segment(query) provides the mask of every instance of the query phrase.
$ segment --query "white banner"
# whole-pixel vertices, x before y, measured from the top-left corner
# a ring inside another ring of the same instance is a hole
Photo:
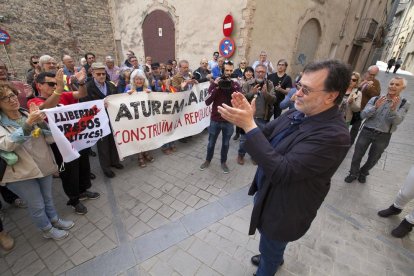
[[[192,90],[181,92],[172,93],[160,92],[153,92],[147,93],[143,92],[135,93],[131,95],[126,94],[121,94],[111,95],[106,98],[108,104],[107,109],[110,119],[120,159],[130,155],[144,151],[160,148],[164,144],[185,137],[197,134],[204,130],[210,123],[211,106],[206,106],[204,100],[208,92],[209,82],[193,85]]]
[[[109,120],[105,111],[103,99],[64,106],[60,106],[53,108],[43,110],[47,116],[50,129],[61,154],[63,158],[64,162],[69,162],[74,160],[80,156],[78,151],[92,146],[101,138],[111,133],[109,125]]]

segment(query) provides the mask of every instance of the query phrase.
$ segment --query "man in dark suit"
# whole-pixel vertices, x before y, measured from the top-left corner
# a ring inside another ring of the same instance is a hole
[[[259,249],[261,255],[252,256],[252,263],[258,266],[257,275],[274,275],[278,268],[283,262],[283,254],[287,244],[300,238],[307,232],[329,190],[331,178],[345,157],[350,145],[350,137],[342,115],[338,109],[338,105],[341,101],[350,81],[351,71],[347,66],[337,61],[328,60],[309,64],[304,68],[304,72],[301,80],[298,84],[295,103],[296,110],[290,110],[266,125],[262,132],[257,126],[253,117],[255,109],[255,98],[250,105],[241,93],[232,94],[232,107],[224,105],[218,109],[222,117],[244,129],[246,134],[245,150],[258,162],[258,168],[248,195],[254,195],[254,205],[250,225],[249,234],[253,235],[257,228],[261,234]]]
[[[93,78],[89,81],[87,83],[86,87],[88,96],[82,99],[82,101],[91,101],[96,100],[103,99],[107,96],[118,93],[114,84],[106,80],[106,76],[105,65],[100,62],[96,62],[91,65]],[[97,145],[100,165],[105,175],[110,178],[114,178],[115,174],[111,169],[112,166],[118,169],[123,169],[123,165],[120,162],[115,143],[114,138],[112,134],[111,134],[104,137],[97,142]]]

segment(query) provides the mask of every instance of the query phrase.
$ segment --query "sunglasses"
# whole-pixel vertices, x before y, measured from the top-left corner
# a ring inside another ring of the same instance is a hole
[[[94,73],[98,76],[106,76],[106,73]]]
[[[32,64],[38,64],[38,61],[32,61]]]
[[[57,85],[57,83],[55,82],[43,82],[40,84],[46,84],[50,87],[53,87]]]
[[[325,90],[315,90],[313,91],[308,88],[304,86],[303,86],[301,82],[297,82],[296,86],[297,86],[298,91],[301,90],[304,95],[308,95],[313,92],[328,92]]]
[[[357,79],[351,79],[352,82],[357,82],[359,80]]]
[[[246,64],[246,62],[242,62],[239,64]]]

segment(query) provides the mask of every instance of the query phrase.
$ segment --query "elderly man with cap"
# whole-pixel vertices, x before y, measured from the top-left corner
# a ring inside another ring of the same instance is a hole
[[[105,68],[107,73],[110,80],[111,81],[117,86],[119,80],[120,72],[121,71],[119,67],[114,65],[114,58],[111,56],[106,56],[105,60],[106,66]]]
[[[86,85],[88,95],[81,100],[86,101],[91,101],[96,100],[103,99],[107,96],[114,94],[117,94],[117,90],[114,84],[106,80],[106,69],[104,64],[100,62],[92,63],[92,80],[88,81]],[[100,165],[103,172],[108,178],[113,178],[116,174],[111,170],[111,166],[118,169],[123,169],[123,165],[120,162],[115,143],[113,135],[108,135],[98,141],[97,145]]]

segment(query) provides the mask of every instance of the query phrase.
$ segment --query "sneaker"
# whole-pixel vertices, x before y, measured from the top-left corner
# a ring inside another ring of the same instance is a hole
[[[244,156],[240,155],[238,155],[237,159],[237,163],[240,165],[244,165]]]
[[[229,169],[227,165],[225,164],[227,163],[222,163],[221,166],[222,169],[224,174],[228,174],[229,173]]]
[[[68,232],[64,230],[60,230],[54,227],[52,227],[48,230],[43,231],[43,237],[48,239],[50,238],[54,240],[61,240],[67,237],[69,234]]]
[[[4,231],[0,232],[0,246],[6,251],[10,251],[14,246],[14,240],[8,233],[3,230]]]
[[[205,169],[209,167],[210,163],[211,162],[206,160],[203,164],[200,165],[200,170],[203,171]]]
[[[410,232],[411,232],[414,225],[410,223],[405,219],[396,227],[396,228],[392,230],[391,235],[397,238],[402,238],[408,234]]]
[[[79,200],[94,199],[98,199],[100,196],[100,194],[96,192],[86,191],[82,193],[79,196]]]
[[[353,175],[354,174],[349,174],[344,180],[345,182],[350,183],[357,179],[357,176]]]
[[[18,198],[14,200],[13,205],[17,208],[27,208],[27,204],[23,199],[19,198]]]
[[[52,222],[53,227],[57,228],[61,230],[68,230],[72,228],[75,224],[73,221],[68,220],[64,220],[59,218],[56,222]]]
[[[378,214],[381,217],[387,217],[399,214],[402,212],[402,209],[397,208],[393,205],[392,204],[389,208],[379,211]]]
[[[366,183],[366,175],[362,175],[361,173],[358,177],[358,181],[363,184],[364,183]]]
[[[79,203],[75,205],[71,205],[71,206],[75,211],[75,213],[82,215],[86,214],[88,212],[86,207],[81,203],[79,201]]]

